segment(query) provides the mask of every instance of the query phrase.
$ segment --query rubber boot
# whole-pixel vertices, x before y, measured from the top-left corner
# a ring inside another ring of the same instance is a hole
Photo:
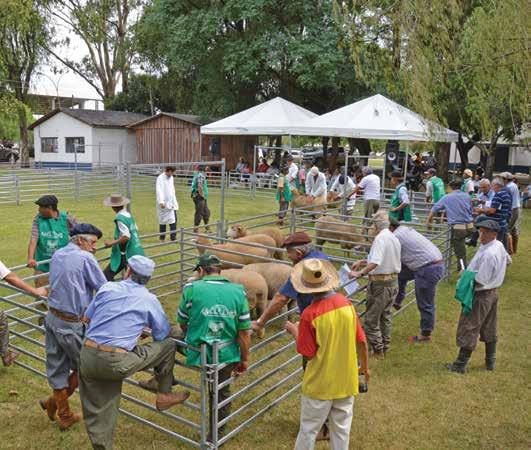
[[[457,359],[452,363],[447,365],[448,370],[452,372],[463,374],[466,372],[466,366],[471,356],[472,351],[461,347]]]
[[[57,407],[53,394],[46,399],[39,400],[39,403],[42,409],[45,410],[48,416],[51,421],[55,421],[56,417]],[[67,395],[69,397],[74,393],[78,386],[78,377],[77,372],[73,371],[69,376],[68,381]]]
[[[57,406],[57,410],[58,422],[60,430],[63,431],[67,429],[74,424],[80,421],[82,417],[80,413],[75,413],[70,410],[68,399],[68,390],[67,388],[59,390],[54,390],[54,399]]]
[[[485,344],[486,356],[485,360],[486,364],[486,370],[491,371],[495,370],[496,352],[496,342],[490,342]]]
[[[517,252],[517,251],[519,236],[515,235],[514,235],[512,237],[512,246],[513,254],[516,254]]]

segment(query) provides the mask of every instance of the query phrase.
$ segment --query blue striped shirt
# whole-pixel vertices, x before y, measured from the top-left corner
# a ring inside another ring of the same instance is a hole
[[[432,208],[431,212],[435,214],[445,209],[448,222],[449,225],[466,224],[473,222],[472,211],[472,205],[470,196],[463,192],[456,190],[442,197]]]
[[[490,207],[496,210],[494,214],[487,214],[499,224],[502,230],[506,230],[512,213],[512,198],[511,194],[507,188],[503,188],[495,194],[491,202],[491,206]]]

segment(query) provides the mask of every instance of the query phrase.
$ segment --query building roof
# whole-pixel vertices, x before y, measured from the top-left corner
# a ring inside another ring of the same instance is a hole
[[[57,114],[61,112],[86,124],[93,127],[104,128],[121,128],[133,123],[147,118],[147,115],[122,111],[102,110],[74,109],[66,108],[56,108],[56,109],[43,116],[29,126],[30,131]]]
[[[146,117],[136,122],[129,124],[127,128],[133,128],[144,123],[158,118],[163,116],[171,117],[180,120],[191,123],[198,126],[201,126],[212,122],[212,120],[203,118],[203,117],[196,115],[181,114],[177,113],[160,112],[155,115],[150,117]]]

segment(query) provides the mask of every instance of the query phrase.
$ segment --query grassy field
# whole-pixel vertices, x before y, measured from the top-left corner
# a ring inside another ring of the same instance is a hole
[[[531,214],[525,210],[520,250],[508,272],[501,294],[499,309],[499,349],[497,370],[490,374],[483,369],[483,345],[479,346],[472,359],[469,372],[465,377],[447,373],[443,365],[456,357],[455,331],[459,310],[458,302],[452,300],[456,276],[439,286],[437,325],[433,344],[424,346],[410,346],[405,342],[408,335],[417,332],[418,314],[413,306],[395,319],[392,350],[385,361],[371,362],[372,380],[368,393],[357,398],[351,437],[351,449],[509,449],[528,448],[531,442],[530,399],[529,390],[531,369],[529,361],[530,316],[528,302],[530,298],[529,266],[531,262]],[[49,391],[45,380],[21,368],[13,367],[8,369],[0,368],[0,449],[33,449],[90,448],[83,426],[77,426],[62,434],[37,407],[35,400]],[[271,411],[224,447],[228,449],[292,449],[298,429],[299,411],[298,395],[293,395],[277,408]],[[27,204],[22,206],[1,206],[2,228],[0,259],[10,266],[25,262],[26,246],[35,205]],[[185,448],[180,443],[124,417],[120,417],[115,442],[116,449],[158,449]],[[82,221],[92,222],[109,235],[113,229],[111,209],[101,207],[101,199],[91,199],[79,203],[63,202],[59,205]],[[233,197],[226,202],[226,218],[230,220],[270,211],[277,207],[272,200]],[[157,227],[153,195],[145,193],[134,196],[133,211],[142,233],[155,232]],[[193,209],[190,198],[184,193],[178,193],[181,205],[180,225],[191,226]],[[173,321],[177,297],[164,297],[164,305]],[[218,217],[218,198],[213,194],[210,203],[214,218]],[[327,448],[326,444],[318,444],[317,449]],[[76,408],[80,406],[77,398],[73,402]]]

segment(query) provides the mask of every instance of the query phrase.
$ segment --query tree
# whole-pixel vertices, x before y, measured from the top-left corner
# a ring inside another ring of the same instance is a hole
[[[80,62],[66,58],[52,47],[47,46],[47,51],[67,67],[79,75],[95,89],[105,102],[115,97],[118,84],[121,78],[123,92],[128,92],[128,82],[129,74],[135,53],[135,34],[134,29],[141,13],[142,0],[54,0],[49,9],[51,16],[55,18],[58,24],[66,26],[68,30],[81,38],[87,49],[88,53]],[[70,38],[66,38],[61,44],[66,45],[70,44]]]
[[[482,140],[489,141],[488,145],[478,142],[486,163],[485,168],[486,176],[492,175],[496,145],[501,136],[511,142],[520,131],[525,120],[528,120],[528,96],[530,57],[530,42],[528,36],[529,24],[529,16],[524,13],[528,5],[525,0],[500,0],[490,2],[475,9],[465,26],[459,52],[461,62],[458,68],[460,86],[465,96],[464,100],[466,116],[462,126],[470,132],[477,132]]]
[[[42,46],[48,39],[50,31],[45,10],[45,0],[5,0],[0,11],[0,74],[2,75],[0,83],[0,92],[4,97],[3,105],[8,105],[11,112],[17,111],[20,140],[20,156],[22,165],[27,165],[29,160],[28,145],[28,131],[27,104],[29,88],[37,67],[43,62],[44,54]]]

